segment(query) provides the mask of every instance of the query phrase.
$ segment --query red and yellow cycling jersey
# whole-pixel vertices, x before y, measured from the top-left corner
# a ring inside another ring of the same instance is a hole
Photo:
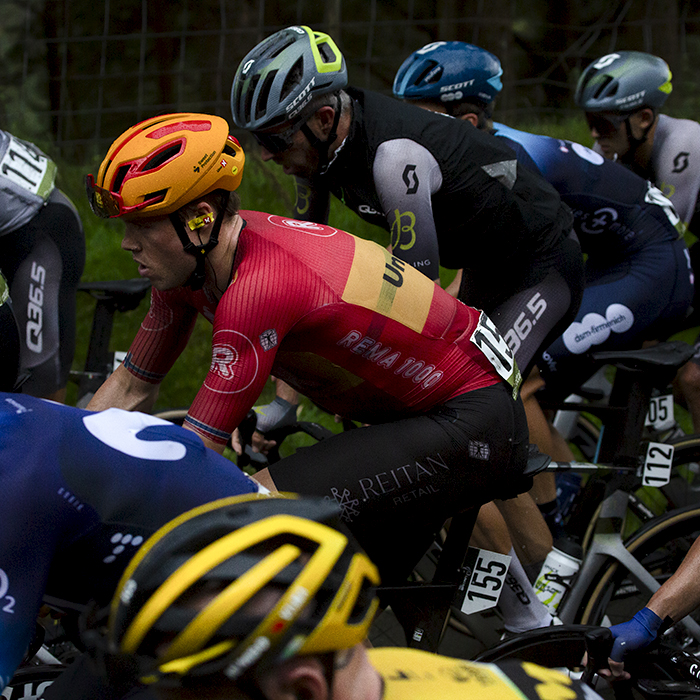
[[[182,288],[165,292],[153,291],[151,308],[133,344],[125,366],[139,378],[158,383],[186,345],[198,311],[213,322],[212,359],[210,369],[187,417],[189,425],[215,442],[224,442],[258,397],[271,372],[329,411],[373,424],[424,411],[471,390],[491,386],[500,380],[494,364],[506,363],[505,375],[517,369],[508,367],[507,347],[487,317],[451,297],[426,277],[378,245],[327,226],[247,210],[241,214],[245,221],[234,259],[231,280],[218,304],[204,292]]]

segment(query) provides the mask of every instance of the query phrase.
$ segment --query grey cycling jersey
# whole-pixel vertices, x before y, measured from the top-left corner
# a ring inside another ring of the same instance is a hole
[[[698,195],[700,191],[700,123],[691,120],[675,118],[660,114],[654,134],[654,140],[648,173],[640,173],[653,182],[672,203],[684,223],[689,225],[700,204]],[[602,154],[597,142],[593,149]]]
[[[654,135],[654,141],[651,158],[651,179],[671,201],[684,222],[689,223],[697,210],[700,187],[700,123],[691,120],[674,118],[661,114]]]
[[[31,143],[21,140],[6,132],[0,130],[0,236],[20,228],[30,221],[44,204],[54,188],[56,164]]]

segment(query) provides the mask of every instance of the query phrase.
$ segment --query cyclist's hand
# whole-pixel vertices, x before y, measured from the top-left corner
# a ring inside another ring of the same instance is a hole
[[[251,446],[253,453],[261,453],[267,457],[269,450],[277,445],[277,442],[273,440],[267,440],[263,434],[257,430],[252,434]]]
[[[600,673],[615,680],[620,679],[627,679],[631,676],[624,669],[624,660],[627,654],[645,648],[655,640],[663,619],[646,607],[636,613],[631,620],[614,626],[610,628],[613,635],[614,641],[609,661],[610,673]]]
[[[253,432],[250,444],[252,451],[256,453],[268,454],[269,450],[277,444],[275,440],[266,440],[263,434],[256,430]],[[240,431],[237,427],[232,434],[230,440],[230,446],[239,457],[243,452],[244,448],[242,444]]]

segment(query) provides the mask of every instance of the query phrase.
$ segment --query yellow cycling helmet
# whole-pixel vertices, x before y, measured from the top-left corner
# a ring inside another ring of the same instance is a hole
[[[354,646],[365,638],[378,605],[374,590],[380,581],[376,568],[347,534],[341,534],[338,505],[321,498],[250,495],[222,499],[187,512],[160,529],[141,547],[122,576],[111,605],[106,643],[108,655],[129,660],[140,682],[179,684],[222,673],[233,681],[254,668],[258,670],[297,655],[322,654]]]
[[[227,121],[218,116],[192,113],[177,113],[151,118],[130,128],[114,141],[100,167],[96,179],[91,174],[86,177],[87,194],[93,211],[100,217],[107,218],[120,217],[126,219],[169,215],[196,198],[218,189],[235,191],[241,182],[245,159],[244,152],[237,140],[230,135]]]

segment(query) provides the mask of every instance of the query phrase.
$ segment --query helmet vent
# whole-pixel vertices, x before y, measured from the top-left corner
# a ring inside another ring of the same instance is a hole
[[[280,100],[283,100],[300,84],[303,73],[303,59],[300,57],[288,72],[281,90]]]
[[[181,152],[183,144],[179,141],[178,143],[171,145],[159,152],[145,164],[141,170],[145,172],[156,169],[169,160],[177,156]]]
[[[319,54],[325,63],[332,63],[338,59],[335,53],[327,42],[323,43],[318,45]]]
[[[260,79],[259,74],[255,74],[251,79],[250,85],[245,95],[244,112],[245,121],[250,121],[252,109],[252,102],[255,91]],[[241,90],[242,88],[242,82],[241,84]]]
[[[143,199],[144,202],[148,201],[150,204],[154,204],[164,200],[168,192],[167,188],[162,190],[153,192],[145,195]]]
[[[606,75],[603,81],[599,87],[598,87],[593,96],[596,100],[603,96],[607,89],[614,80],[614,78],[608,75]],[[610,97],[614,96],[617,92],[618,84],[615,84],[605,96],[606,97]]]
[[[424,82],[431,83],[438,82],[443,71],[441,66],[439,70],[435,70],[439,64],[435,61],[428,61],[423,71],[418,76],[415,82],[416,86]]]
[[[258,99],[256,103],[256,108],[254,117],[258,119],[266,114],[266,107],[273,82],[277,74],[277,71],[271,71],[265,76]]]
[[[269,59],[273,59],[289,47],[296,43],[297,39],[295,38],[290,38],[286,41],[282,42],[275,48],[270,52]]]
[[[121,165],[118,169],[112,185],[111,192],[120,192],[123,182],[126,176],[129,171],[130,167],[129,165]]]

